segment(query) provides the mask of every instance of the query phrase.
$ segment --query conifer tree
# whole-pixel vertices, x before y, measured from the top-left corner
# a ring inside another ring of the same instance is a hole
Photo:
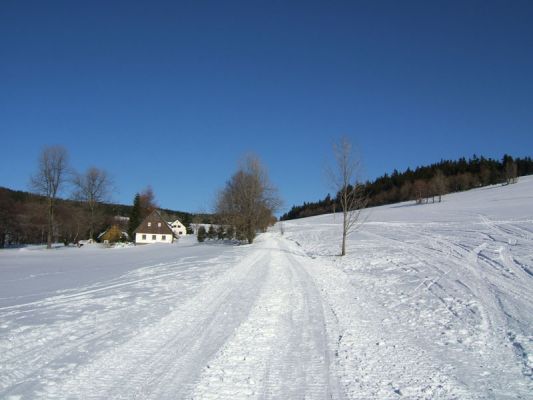
[[[223,225],[219,225],[217,229],[217,237],[219,240],[223,240],[225,238],[225,234],[224,227]]]
[[[217,236],[217,232],[214,227],[215,226],[211,225],[210,226],[207,233],[209,239],[212,240],[216,238]]]
[[[128,227],[128,233],[130,240],[134,241],[135,240],[134,236],[134,232],[141,222],[141,200],[140,195],[141,194],[137,193],[134,198],[133,206],[131,211],[130,216]]]
[[[204,242],[206,238],[207,234],[206,230],[204,226],[200,226],[198,229],[197,238],[198,242]]]

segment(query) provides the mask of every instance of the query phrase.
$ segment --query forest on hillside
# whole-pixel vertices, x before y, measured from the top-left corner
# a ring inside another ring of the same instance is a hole
[[[533,161],[531,157],[515,158],[505,154],[501,160],[475,156],[468,159],[462,158],[455,160],[445,160],[426,166],[420,166],[413,170],[409,168],[402,172],[395,170],[390,174],[385,174],[372,181],[362,183],[368,202],[368,206],[376,206],[412,200],[418,203],[439,200],[441,196],[447,193],[457,192],[488,185],[514,183],[518,177],[533,174]],[[301,205],[295,205],[286,213],[281,216],[279,220],[288,220],[330,213],[341,210],[338,192],[333,198],[329,193],[324,199],[314,202],[305,202]]]

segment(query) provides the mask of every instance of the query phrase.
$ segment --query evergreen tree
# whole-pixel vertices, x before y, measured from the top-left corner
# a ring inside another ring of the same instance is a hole
[[[217,229],[217,237],[219,240],[223,240],[225,238],[225,234],[224,227],[223,225],[219,225]]]
[[[137,193],[134,198],[133,206],[130,214],[128,228],[128,234],[131,241],[135,241],[134,232],[137,227],[138,227],[141,222],[141,200],[140,195],[141,194]]]
[[[217,232],[214,226],[211,224],[208,230],[207,235],[210,240],[212,240],[216,238],[217,236]]]
[[[206,238],[207,234],[206,230],[204,226],[200,226],[198,229],[197,238],[198,242],[204,242]]]

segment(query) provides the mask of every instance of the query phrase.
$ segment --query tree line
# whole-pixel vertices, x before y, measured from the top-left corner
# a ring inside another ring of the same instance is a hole
[[[402,172],[394,170],[392,174],[385,174],[372,181],[365,182],[362,189],[367,200],[367,206],[376,206],[406,201],[414,201],[420,203],[440,201],[442,195],[449,193],[467,190],[478,187],[496,184],[510,184],[516,182],[518,177],[533,174],[533,161],[531,157],[515,158],[506,154],[499,160],[474,155],[470,159],[462,158],[455,160],[445,160],[426,166],[420,166],[413,170],[409,168]],[[286,213],[281,216],[281,221],[337,212],[342,209],[342,193],[338,192],[332,197],[329,193],[325,198],[315,202],[305,202],[301,205],[295,205]]]
[[[0,248],[10,244],[36,244],[47,243],[46,200],[43,196],[24,191],[17,191],[6,188],[0,186]],[[90,238],[88,219],[89,210],[77,200],[58,198],[56,202],[53,242],[74,243],[78,240],[85,240]],[[133,241],[132,233],[146,214],[150,206],[141,209],[138,213],[141,217],[137,225],[133,227],[136,222],[129,222],[135,206],[108,202],[110,203],[99,203],[96,209],[94,220],[94,231],[96,236],[111,226],[116,225],[123,231],[128,233]],[[169,221],[180,220],[187,228],[197,216],[186,212],[167,209],[159,209],[162,214]],[[213,222],[214,218],[209,214],[201,215],[202,221]],[[135,195],[140,197],[146,192],[147,188]]]
[[[10,244],[29,244],[46,243],[49,248],[53,242],[73,243],[86,239],[94,239],[103,231],[112,225],[117,225],[131,235],[133,231],[152,208],[157,207],[152,189],[148,187],[136,195],[139,201],[138,207],[111,203],[110,199],[113,188],[113,183],[108,173],[101,168],[91,167],[84,172],[77,172],[70,166],[67,150],[60,146],[51,146],[43,149],[38,160],[36,172],[30,177],[30,188],[33,192],[15,191],[0,187],[0,249]],[[162,212],[171,220],[179,219],[187,227],[194,217],[189,213],[163,209]],[[68,189],[71,193],[68,199],[61,198],[60,194],[65,193]]]

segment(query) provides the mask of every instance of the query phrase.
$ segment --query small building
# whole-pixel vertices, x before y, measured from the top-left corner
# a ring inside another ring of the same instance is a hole
[[[170,226],[176,237],[183,236],[187,234],[187,232],[186,227],[178,220],[173,221],[175,222],[170,223]]]
[[[121,229],[118,225],[112,225],[110,228],[103,232],[98,236],[98,240],[104,243],[115,243],[121,241],[128,241],[128,234]]]
[[[155,210],[145,218],[135,231],[135,243],[139,244],[160,243],[172,243],[175,237],[172,229],[157,210]]]

